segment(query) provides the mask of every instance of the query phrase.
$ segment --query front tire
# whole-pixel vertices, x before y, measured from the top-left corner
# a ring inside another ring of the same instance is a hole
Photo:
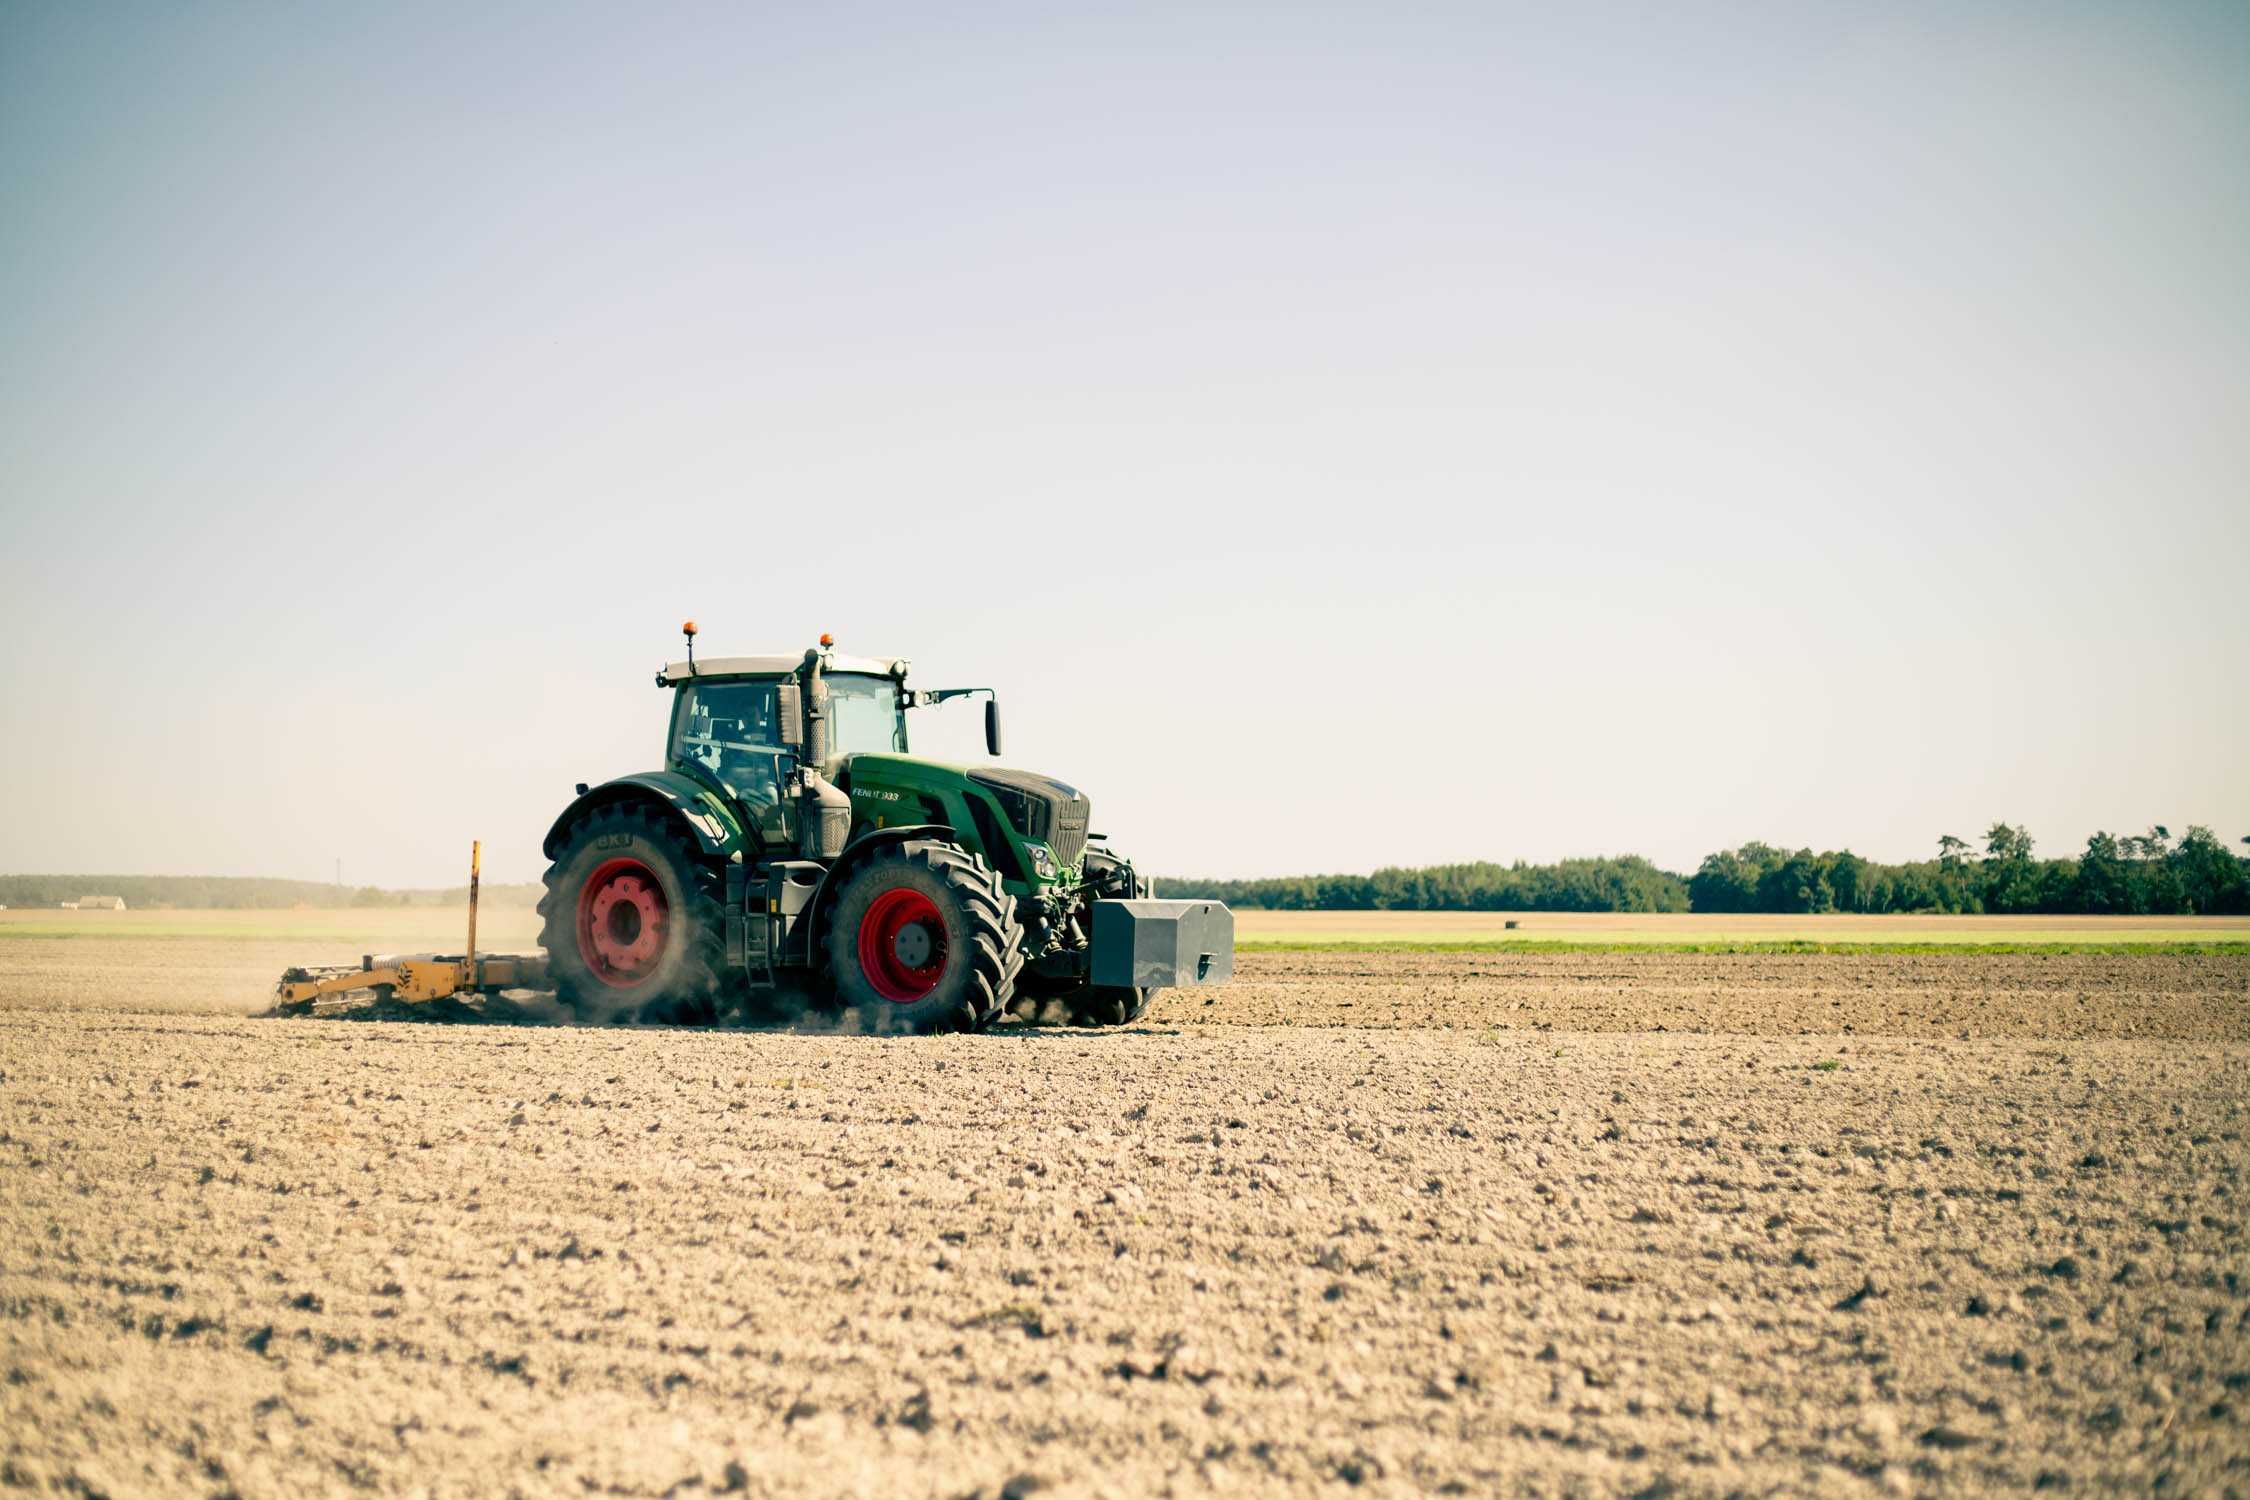
[[[700,1025],[716,1019],[723,966],[724,920],[723,878],[668,816],[656,808],[627,804],[600,809],[573,825],[546,876],[541,939],[559,999],[583,1020],[599,1022],[638,1020]]]
[[[951,843],[920,839],[876,850],[848,875],[827,923],[827,957],[837,996],[867,1031],[888,1032],[981,1031],[1007,1007],[1021,963],[1022,928],[998,876],[980,858]]]

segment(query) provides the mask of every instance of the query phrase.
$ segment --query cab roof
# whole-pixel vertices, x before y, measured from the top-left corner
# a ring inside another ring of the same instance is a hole
[[[804,652],[787,654],[697,658],[691,675],[689,663],[684,660],[667,664],[659,675],[659,685],[671,685],[691,678],[756,677],[777,677],[794,673],[803,662]],[[863,657],[830,652],[826,654],[826,672],[883,676],[904,675],[908,659]]]

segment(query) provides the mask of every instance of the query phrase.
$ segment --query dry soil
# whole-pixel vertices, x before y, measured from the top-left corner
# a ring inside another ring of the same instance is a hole
[[[1023,1029],[936,1039],[237,1018],[0,1004],[0,1484],[74,1493],[1137,1494],[1273,1488],[1462,1493],[2250,1492],[2250,1241],[2245,1241],[2250,960],[1778,959],[1603,955],[1250,955],[1224,999],[1165,995],[1144,1025],[1112,1034]]]

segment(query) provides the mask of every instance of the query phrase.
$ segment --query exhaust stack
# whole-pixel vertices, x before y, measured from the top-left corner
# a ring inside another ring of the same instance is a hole
[[[840,855],[848,837],[851,814],[849,798],[825,777],[823,767],[832,749],[829,722],[829,691],[824,679],[825,651],[832,641],[823,635],[822,646],[809,649],[800,668],[805,724],[804,754],[797,775],[801,825],[800,845],[807,857],[828,860]]]

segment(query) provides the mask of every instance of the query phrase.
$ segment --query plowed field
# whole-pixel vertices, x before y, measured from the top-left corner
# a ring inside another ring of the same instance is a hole
[[[74,1493],[1119,1494],[1355,1486],[1384,1493],[2250,1489],[2250,961],[2241,957],[1711,956],[1676,954],[1246,954],[1228,990],[1162,996],[1145,1024],[1114,1034],[1033,1029],[921,1041],[767,1033],[248,1019],[271,975],[235,1000],[241,944],[194,950],[199,1014],[160,1012],[129,988],[162,971],[165,937],[56,955],[0,944],[0,1481]]]

